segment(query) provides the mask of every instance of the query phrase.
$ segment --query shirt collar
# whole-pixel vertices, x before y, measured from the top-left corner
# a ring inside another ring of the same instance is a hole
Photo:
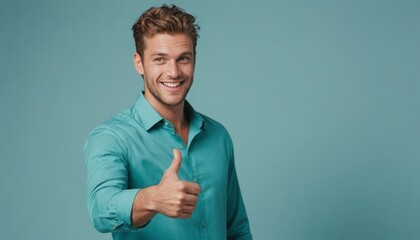
[[[135,104],[135,108],[138,115],[146,130],[148,131],[158,123],[162,122],[163,120],[162,116],[153,108],[144,96],[144,94],[140,94]],[[190,122],[190,128],[193,127],[201,130],[204,126],[204,120],[202,116],[197,112],[193,108],[188,101],[185,101],[185,110]]]
[[[190,128],[193,127],[197,129],[203,129],[204,125],[204,120],[201,114],[200,114],[194,110],[194,109],[188,101],[185,101],[185,110],[190,122]]]

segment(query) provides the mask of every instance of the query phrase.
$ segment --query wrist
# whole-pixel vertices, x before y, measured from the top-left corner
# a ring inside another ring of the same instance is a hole
[[[137,195],[132,208],[131,219],[132,225],[136,227],[140,227],[144,225],[150,221],[157,213],[155,209],[155,205],[153,199],[152,201],[155,190],[152,188],[154,187],[151,187],[140,190]]]
[[[152,186],[142,190],[140,198],[140,203],[146,211],[153,213],[157,213],[158,212],[157,209],[156,199],[157,195],[157,188],[156,186]]]

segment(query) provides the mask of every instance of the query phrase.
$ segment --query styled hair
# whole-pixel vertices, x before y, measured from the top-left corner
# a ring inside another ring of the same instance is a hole
[[[179,33],[186,34],[192,39],[194,47],[194,53],[196,53],[196,47],[198,36],[199,38],[198,32],[200,28],[195,22],[195,17],[174,5],[167,5],[165,4],[160,7],[153,7],[144,12],[132,27],[133,36],[135,41],[136,50],[142,59],[145,48],[145,38],[150,38],[159,33],[175,34]]]

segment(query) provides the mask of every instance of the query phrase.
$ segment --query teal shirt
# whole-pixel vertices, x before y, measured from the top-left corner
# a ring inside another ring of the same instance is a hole
[[[233,145],[229,134],[221,124],[205,116],[198,113],[187,103],[185,109],[190,122],[188,145],[184,144],[181,138],[176,134],[172,124],[161,117],[141,94],[133,107],[117,115],[110,120],[94,129],[88,137],[85,147],[85,165],[87,173],[88,208],[92,222],[97,230],[101,232],[112,232],[113,238],[120,240],[149,239],[193,239],[212,239],[216,240],[227,239],[252,239],[247,216],[241,194],[235,169]],[[165,171],[172,163],[174,147],[180,149],[182,156],[182,163],[178,173],[181,180],[199,183],[201,190],[196,208],[191,218],[185,219],[174,219],[161,214],[155,215],[144,227],[138,228],[131,226],[131,210],[137,192],[143,188],[158,184]]]

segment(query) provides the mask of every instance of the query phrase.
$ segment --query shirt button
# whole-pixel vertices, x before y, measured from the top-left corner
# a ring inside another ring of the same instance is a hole
[[[168,126],[168,122],[165,121],[164,124],[166,126]]]
[[[192,180],[197,183],[199,181],[197,180],[199,179],[195,178]]]
[[[200,228],[205,228],[205,222],[203,222],[205,221],[201,222],[200,226],[202,227]]]
[[[185,147],[182,145],[181,144],[179,148],[182,149]]]

